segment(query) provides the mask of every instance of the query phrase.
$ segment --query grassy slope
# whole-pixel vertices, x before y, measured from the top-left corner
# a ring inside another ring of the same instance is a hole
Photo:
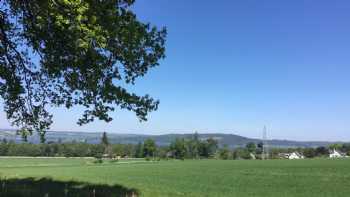
[[[350,160],[297,160],[293,161],[285,160],[257,161],[228,161],[212,160],[190,161],[163,161],[156,163],[114,164],[109,163],[97,165],[92,164],[91,160],[77,159],[0,159],[0,175],[8,177],[42,177],[49,176],[61,180],[73,180],[86,181],[97,183],[119,184],[128,187],[137,189],[141,191],[142,196],[240,196],[238,197],[251,196],[286,197],[321,197],[326,196],[333,197],[350,195]],[[38,165],[41,167],[34,167]]]

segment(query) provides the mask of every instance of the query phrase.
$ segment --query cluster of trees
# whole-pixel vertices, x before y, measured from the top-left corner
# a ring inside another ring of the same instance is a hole
[[[34,157],[38,156],[57,157],[93,157],[100,158],[109,150],[102,144],[91,144],[79,142],[61,143],[32,144],[30,143],[15,143],[11,141],[9,142],[3,140],[0,144],[0,156],[30,156]],[[128,156],[132,157],[134,155],[133,150],[133,145],[125,144],[116,144],[110,146],[111,150],[123,156]]]
[[[210,138],[204,140],[200,140],[197,133],[196,133],[192,136],[193,137],[188,139],[180,138],[175,139],[168,147],[165,147],[166,153],[166,155],[160,155],[162,156],[174,158],[179,159],[183,159],[187,158],[191,159],[206,158],[213,158],[215,155],[218,149],[218,143],[216,139]]]
[[[197,133],[195,133],[192,138],[187,139],[183,138],[178,138],[173,141],[169,146],[157,146],[153,139],[148,139],[143,143],[137,143],[135,150],[135,157],[138,158],[144,157],[149,158],[163,158],[188,159],[209,158],[213,158],[217,152],[218,148],[218,142],[211,138],[204,140],[200,140]]]

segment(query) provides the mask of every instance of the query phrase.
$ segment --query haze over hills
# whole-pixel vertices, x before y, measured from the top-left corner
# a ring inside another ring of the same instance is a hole
[[[108,133],[108,137],[111,143],[134,144],[141,142],[148,138],[154,139],[158,145],[162,146],[164,145],[168,145],[177,138],[191,138],[194,134],[169,134],[157,135],[135,134],[128,134]],[[83,142],[95,144],[100,142],[102,132],[82,132],[60,131],[48,131],[46,137],[46,141],[49,142],[70,142],[74,141],[79,142]],[[210,138],[218,139],[219,145],[227,145],[232,148],[237,147],[243,146],[249,142],[254,142],[256,143],[261,142],[261,139],[249,138],[233,134],[213,133],[198,133],[200,139],[203,140]],[[322,141],[302,141],[280,140],[268,140],[268,145],[275,147],[309,147],[326,146],[330,144],[336,142]],[[16,131],[12,129],[0,129],[0,139],[4,139],[11,140],[18,142],[22,142],[21,137],[16,135]],[[39,137],[35,134],[27,139],[31,143],[39,143]]]

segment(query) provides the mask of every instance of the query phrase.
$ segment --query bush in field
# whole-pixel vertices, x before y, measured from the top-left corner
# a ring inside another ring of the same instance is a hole
[[[316,155],[315,149],[313,148],[307,148],[303,149],[303,152],[302,152],[305,157],[308,158],[314,158]]]
[[[93,163],[98,164],[102,164],[103,162],[102,158],[95,158],[97,159],[93,161]]]
[[[101,159],[104,153],[105,147],[103,145],[99,144],[96,145],[95,144],[93,150],[92,148],[91,156],[92,156],[98,159]]]
[[[229,159],[230,157],[230,151],[227,145],[224,146],[224,147],[219,150],[219,158],[225,160]]]
[[[248,150],[244,148],[238,148],[234,150],[233,155],[233,159],[251,159],[251,158],[250,154]]]
[[[317,147],[315,150],[315,152],[316,156],[320,157],[324,156],[328,156],[329,152],[329,151],[326,147],[320,146],[322,147]]]
[[[246,147],[247,151],[251,153],[255,153],[257,148],[255,143],[254,142],[250,142],[246,144]]]

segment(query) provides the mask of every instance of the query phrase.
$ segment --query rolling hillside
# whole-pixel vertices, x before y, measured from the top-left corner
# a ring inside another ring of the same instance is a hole
[[[108,133],[108,136],[111,143],[135,144],[143,141],[148,138],[154,139],[158,145],[168,145],[177,138],[191,138],[193,134],[175,134],[153,135],[125,134],[112,133]],[[100,132],[78,132],[56,131],[49,131],[46,136],[47,142],[58,142],[56,141],[69,142],[74,141],[91,143],[95,144],[100,142],[101,134]],[[203,134],[199,133],[199,138],[203,140],[208,138],[212,138],[217,139],[220,145],[227,145],[232,148],[237,147],[243,146],[249,142],[253,142],[257,143],[261,141],[260,139],[249,138],[233,134],[211,133]],[[301,141],[279,140],[268,140],[269,145],[276,147],[309,147],[326,146],[335,142],[309,141]],[[0,139],[4,139],[11,140],[18,142],[22,142],[20,136],[16,136],[16,132],[14,130],[6,129],[0,129]],[[39,143],[39,137],[35,135],[29,138],[29,142],[34,143]]]

